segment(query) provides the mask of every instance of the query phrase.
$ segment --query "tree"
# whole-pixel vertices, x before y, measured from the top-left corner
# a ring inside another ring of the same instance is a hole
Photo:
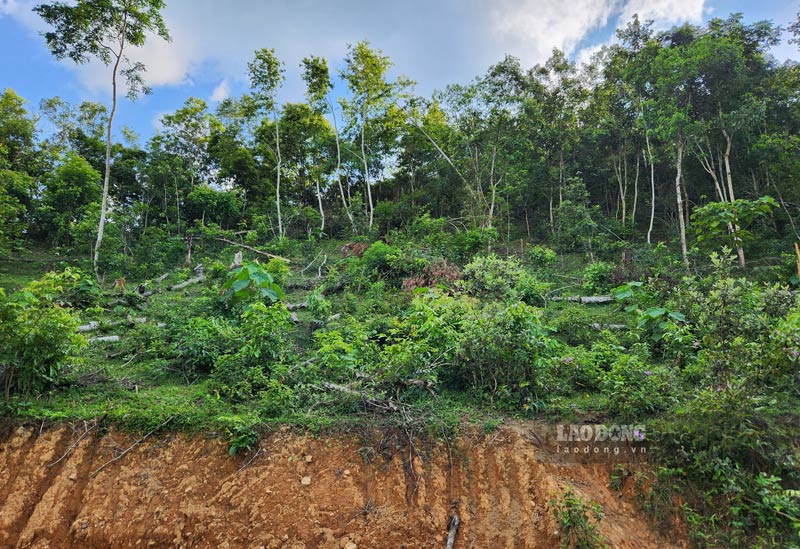
[[[311,106],[320,113],[329,112],[333,123],[337,160],[335,175],[344,210],[354,232],[355,230],[355,222],[342,186],[341,173],[342,164],[340,139],[335,107],[330,95],[333,86],[330,77],[327,60],[320,57],[311,56],[303,59],[302,63],[303,69],[303,78],[307,86],[307,98]],[[324,214],[323,216],[323,228],[324,226]],[[320,211],[322,212],[320,202]]]
[[[347,83],[352,95],[350,99],[340,101],[349,119],[349,125],[354,137],[353,141],[358,141],[360,152],[355,153],[362,164],[368,204],[368,229],[372,229],[374,217],[374,205],[370,177],[370,153],[377,155],[393,147],[396,135],[404,120],[398,104],[406,89],[412,85],[410,81],[401,77],[396,82],[390,82],[387,78],[388,69],[392,66],[390,59],[379,50],[372,49],[367,41],[361,41],[349,47],[345,68],[340,75]]]
[[[40,220],[48,225],[48,231],[54,242],[71,244],[72,238],[72,227],[87,214],[88,206],[95,201],[96,193],[100,185],[101,175],[86,160],[74,153],[69,153],[61,165],[45,179],[44,191],[42,197],[42,205],[39,212]]]
[[[38,5],[34,9],[54,30],[43,33],[51,53],[58,59],[68,58],[80,65],[95,57],[107,66],[112,64],[112,106],[107,120],[105,167],[100,216],[93,258],[94,273],[99,277],[97,267],[107,213],[111,165],[112,125],[117,106],[117,75],[124,76],[128,89],[127,96],[133,100],[141,93],[150,93],[143,80],[144,66],[141,62],[131,62],[126,55],[129,48],[143,45],[149,33],[154,33],[166,40],[171,40],[160,11],[166,6],[163,0],[78,0],[77,4],[60,2]]]
[[[254,58],[248,65],[252,91],[253,115],[272,116],[274,120],[275,131],[274,150],[276,161],[276,206],[279,238],[282,239],[285,235],[281,211],[281,186],[282,164],[280,141],[280,116],[276,96],[278,90],[284,79],[284,64],[276,57],[274,49],[263,48],[256,51]]]

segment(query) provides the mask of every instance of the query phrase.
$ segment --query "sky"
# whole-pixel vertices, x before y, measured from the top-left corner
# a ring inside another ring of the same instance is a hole
[[[120,102],[116,127],[129,126],[145,140],[157,130],[159,117],[180,107],[189,96],[202,98],[212,107],[227,96],[238,96],[248,89],[246,66],[256,48],[273,48],[286,65],[286,81],[279,97],[284,101],[301,101],[304,90],[298,63],[309,54],[325,56],[335,71],[341,69],[348,45],[366,39],[394,62],[393,75],[402,74],[417,82],[415,92],[427,96],[451,83],[467,83],[508,54],[518,57],[526,68],[545,61],[556,46],[578,61],[588,60],[593,52],[613,40],[615,28],[623,26],[637,12],[642,20],[652,19],[657,29],[687,22],[696,24],[740,11],[748,22],[767,19],[786,27],[800,10],[800,0],[307,0],[167,0],[164,17],[173,39],[168,43],[155,37],[129,55],[147,66],[146,80],[154,92],[132,103],[125,98]],[[78,66],[69,61],[57,61],[51,56],[40,33],[48,27],[31,10],[36,0],[0,0],[0,90],[11,87],[29,102],[28,109],[35,112],[41,100],[56,95],[73,104],[86,100],[110,103],[110,69],[96,62]],[[778,60],[800,59],[798,47],[784,42],[772,51]]]

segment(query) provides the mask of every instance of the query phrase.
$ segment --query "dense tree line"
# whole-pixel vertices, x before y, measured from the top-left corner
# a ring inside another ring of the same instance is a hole
[[[773,235],[795,236],[800,201],[798,140],[800,67],[794,62],[778,64],[768,51],[781,39],[782,29],[767,21],[748,24],[737,14],[699,26],[684,25],[661,33],[635,18],[589,64],[579,67],[557,49],[545,64],[526,69],[510,55],[468,84],[452,85],[428,98],[416,97],[410,79],[390,78],[391,60],[366,42],[351,45],[338,73],[333,75],[326,59],[310,56],[301,62],[307,89],[306,102],[279,104],[276,93],[284,81],[284,64],[271,49],[258,50],[248,66],[251,91],[211,108],[202,99],[189,98],[181,108],[163,117],[161,128],[143,145],[125,129],[123,142],[105,142],[115,110],[93,102],[70,105],[57,97],[43,101],[35,115],[11,88],[0,96],[0,243],[6,249],[31,240],[88,254],[100,250],[100,270],[113,270],[143,242],[182,237],[204,227],[256,231],[260,239],[347,237],[356,234],[382,234],[427,213],[508,241],[520,238],[548,239],[562,249],[589,252],[604,242],[676,240],[686,263],[696,237],[721,239],[736,249],[743,267],[753,219],[774,207]],[[109,211],[105,240],[97,239],[97,228]],[[165,31],[160,20],[143,22]]]

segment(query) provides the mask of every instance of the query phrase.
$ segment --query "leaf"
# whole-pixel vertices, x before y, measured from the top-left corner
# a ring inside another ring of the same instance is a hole
[[[687,320],[686,319],[685,315],[679,312],[675,311],[670,311],[668,315],[670,317],[680,322],[684,322]]]

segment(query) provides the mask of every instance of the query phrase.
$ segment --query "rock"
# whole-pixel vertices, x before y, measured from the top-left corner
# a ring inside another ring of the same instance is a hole
[[[307,463],[311,463],[313,459],[311,455],[305,455],[305,462]]]
[[[301,480],[301,485],[306,486],[310,485],[312,480],[310,476],[303,476]]]
[[[351,474],[349,469],[345,469],[343,472],[343,473],[345,476],[349,476]]]
[[[353,542],[348,542],[344,547],[343,549],[358,549],[358,546]]]

